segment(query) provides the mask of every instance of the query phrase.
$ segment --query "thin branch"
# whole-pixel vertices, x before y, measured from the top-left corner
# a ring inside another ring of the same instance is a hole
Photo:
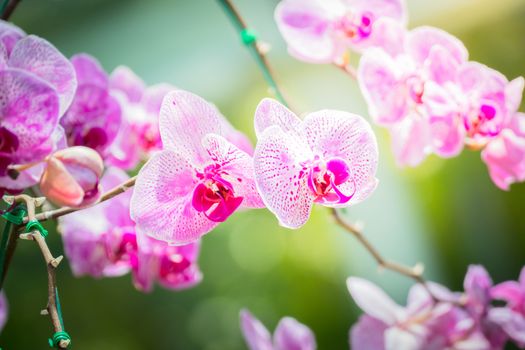
[[[55,270],[64,257],[62,256],[54,258],[49,248],[45,239],[38,230],[33,230],[31,233],[20,234],[20,239],[35,240],[39,247],[47,267],[48,283],[48,303],[44,314],[49,314],[53,327],[55,333],[64,332],[63,322],[57,304],[57,292],[56,275]],[[28,219],[32,221],[36,220],[35,207],[42,204],[42,201],[26,195],[15,196],[15,202],[25,202],[27,207],[28,215]],[[70,339],[62,339],[57,344],[59,349],[66,349],[70,344]]]
[[[276,97],[285,105],[290,106],[281,89],[276,82],[275,73],[266,56],[266,51],[253,35],[250,41],[246,41],[245,35],[249,30],[246,22],[231,0],[218,0],[228,15],[232,23],[236,28],[243,39],[244,43],[251,51],[255,60],[259,66],[268,84],[273,91]]]
[[[332,208],[331,211],[337,223],[356,238],[361,243],[374,259],[380,268],[387,269],[408,277],[414,280],[422,285],[436,302],[438,300],[431,291],[428,286],[426,281],[423,276],[423,266],[417,263],[414,267],[410,267],[385,259],[366,237],[364,235],[359,228],[345,221],[336,209]]]
[[[5,253],[3,267],[1,272],[0,281],[0,290],[2,290],[12,258],[17,245],[18,237],[18,226],[12,225],[9,236]]]
[[[112,198],[119,194],[123,193],[134,186],[136,180],[136,176],[135,176],[107,192],[102,195],[99,201],[90,206],[80,208],[76,208],[64,207],[40,213],[35,216],[35,219],[40,222],[45,221],[50,219],[54,219],[65,215],[88,208],[103,202]],[[30,220],[29,215],[23,219],[25,224]]]
[[[20,2],[22,0],[10,0],[5,8],[3,13],[2,14],[1,19],[7,21],[10,17]]]

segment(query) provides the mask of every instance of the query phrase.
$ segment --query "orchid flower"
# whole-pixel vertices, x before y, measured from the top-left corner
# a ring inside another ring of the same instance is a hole
[[[179,245],[196,241],[226,219],[239,207],[258,208],[264,206],[255,187],[252,157],[233,143],[239,140],[238,135],[214,106],[194,94],[183,91],[173,91],[164,98],[160,114],[159,127],[164,150],[155,154],[139,172],[131,203],[131,216],[136,223],[139,232],[152,238]]]
[[[255,118],[255,127],[258,139],[254,156],[256,183],[262,198],[268,209],[276,215],[281,225],[290,228],[297,228],[305,224],[309,217],[314,202],[329,207],[345,207],[361,202],[373,192],[377,184],[376,174],[378,154],[376,138],[369,125],[362,117],[342,111],[324,110],[308,114],[303,121],[284,106],[272,99],[264,99],[257,108]]]

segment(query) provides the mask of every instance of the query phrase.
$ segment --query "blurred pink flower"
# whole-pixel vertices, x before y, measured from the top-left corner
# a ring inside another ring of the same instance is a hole
[[[406,307],[399,306],[379,288],[370,282],[359,278],[349,278],[347,282],[350,293],[358,305],[367,314],[362,316],[357,324],[352,327],[350,334],[350,341],[352,349],[361,350],[417,350],[466,349],[489,350],[495,349],[478,329],[476,321],[466,311],[447,302],[435,303],[425,288],[420,285],[413,286],[410,290]],[[446,300],[458,300],[459,296],[436,284],[428,284],[432,291]]]
[[[42,175],[40,182],[40,188],[43,194],[53,203],[60,206],[79,207],[85,206],[96,202],[100,196],[99,183],[104,167],[103,160],[97,152],[87,147],[79,146],[75,146],[59,150],[46,158],[46,167]]]
[[[253,170],[253,162],[251,156],[229,141],[238,141],[233,129],[215,107],[201,98],[191,93],[179,90],[169,93],[164,99],[160,114],[160,131],[164,150],[155,154],[139,172],[131,203],[131,216],[137,224],[137,229],[140,233],[156,239],[179,245],[195,241],[225,220],[239,207],[257,208],[263,206],[255,185]]]
[[[279,29],[287,43],[290,54],[301,60],[314,63],[331,63],[339,61],[348,49],[361,51],[368,47],[383,44],[387,33],[380,29],[378,36],[375,31],[380,27],[383,20],[394,21],[404,26],[406,21],[406,13],[404,0],[282,0],[275,10],[275,19]]]
[[[512,183],[525,181],[525,114],[521,113],[516,113],[509,123],[508,127],[504,128],[496,137],[489,141],[482,151],[481,156],[483,160],[487,165],[491,179],[500,189],[507,190]]]
[[[108,164],[127,170],[135,168],[140,160],[149,158],[154,152],[159,151],[162,147],[158,125],[158,117],[164,96],[175,88],[168,84],[159,84],[147,87],[137,75],[127,67],[119,66],[112,73],[109,79],[111,94],[119,101],[122,111],[122,123],[115,140],[110,147],[106,159]]]
[[[376,123],[387,127],[391,130],[393,148],[398,164],[416,166],[429,154],[433,152],[443,157],[450,157],[458,154],[463,148],[463,139],[462,122],[457,116],[458,110],[443,112],[444,108],[438,109],[436,101],[441,102],[441,92],[455,82],[456,75],[461,65],[467,61],[468,55],[467,50],[458,39],[439,29],[430,27],[419,27],[405,34],[401,41],[404,48],[403,52],[396,54],[390,54],[381,49],[369,49],[362,57],[358,70],[358,81],[369,107],[369,113]]]
[[[132,265],[133,271],[134,285],[141,291],[148,292],[152,290],[155,281],[166,288],[174,290],[186,289],[194,286],[202,280],[202,274],[197,264],[197,260],[200,248],[200,240],[189,244],[178,246],[170,245],[163,241],[159,241],[141,234],[138,238],[138,252]]]
[[[525,266],[521,271],[518,281],[507,281],[494,286],[490,291],[492,298],[507,301],[506,307],[497,307],[490,310],[489,317],[492,321],[500,325],[507,335],[517,343],[521,347],[525,347]]]
[[[131,255],[137,251],[134,223],[129,217],[129,202],[132,194],[128,191],[95,206],[59,218],[59,229],[62,234],[65,252],[73,272],[76,276],[89,275],[94,277],[115,276],[123,275],[131,270]],[[116,168],[108,168],[100,183],[101,191],[107,191],[117,186],[129,178],[127,174]]]
[[[104,156],[107,149],[115,139],[121,124],[121,109],[116,99],[110,94],[108,76],[95,58],[86,54],[77,54],[70,59],[76,71],[78,82],[78,87],[72,104],[60,122],[64,129],[69,146],[84,146],[92,148]]]
[[[0,20],[0,98],[2,102],[0,106],[0,187],[12,190],[21,190],[36,183],[40,174],[22,174],[15,180],[6,175],[9,165],[21,165],[40,161],[56,148],[61,130],[58,126],[58,120],[71,103],[77,84],[73,66],[55,47],[45,40],[32,35],[27,36],[18,28]]]
[[[305,224],[309,217],[313,203],[331,207],[346,207],[357,203],[367,198],[374,190],[377,184],[376,173],[378,157],[377,142],[369,124],[360,116],[340,111],[324,110],[308,114],[303,121],[281,104],[271,99],[265,99],[258,106],[255,116],[255,127],[258,139],[254,157],[256,182],[262,198],[268,209],[276,215],[281,225],[290,228],[297,228]]]
[[[131,219],[129,213],[129,208],[131,197],[131,191],[127,191],[107,201],[82,211],[59,218],[59,227],[63,236],[65,251],[68,258],[73,272],[76,276],[89,275],[97,278],[119,276],[132,271],[134,284],[141,291],[148,292],[152,290],[154,281],[158,281],[163,287],[175,290],[192,287],[203,278],[197,264],[199,249],[199,242],[183,246],[173,247],[164,242],[156,241],[147,237],[141,237],[137,238],[135,224]],[[118,168],[109,168],[101,181],[101,187],[103,191],[107,191],[119,185],[129,179],[128,175]]]
[[[315,337],[310,329],[293,318],[289,317],[285,317],[281,319],[274,333],[272,342],[272,336],[262,323],[257,319],[247,310],[242,310],[240,314],[241,329],[246,342],[250,350],[316,350],[316,344]]]

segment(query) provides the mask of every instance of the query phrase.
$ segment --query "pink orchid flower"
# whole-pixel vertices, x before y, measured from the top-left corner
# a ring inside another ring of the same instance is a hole
[[[84,146],[92,148],[104,156],[107,149],[116,138],[121,122],[121,109],[116,99],[110,94],[109,87],[109,80],[107,75],[96,59],[86,54],[79,54],[72,57],[71,61],[75,69],[78,81],[78,87],[72,104],[60,122],[65,131],[67,137],[68,145],[73,146]]]
[[[149,292],[153,289],[153,285],[155,281],[165,288],[173,290],[178,290],[190,288],[199,283],[202,279],[202,274],[197,264],[197,260],[200,249],[200,240],[189,244],[178,246],[170,245],[163,241],[159,241],[139,234],[138,241],[138,253],[132,262],[134,284],[137,289],[145,292]]]
[[[59,228],[62,233],[66,255],[69,259],[72,270],[76,276],[89,275],[97,278],[119,276],[131,271],[136,288],[145,292],[152,291],[155,280],[168,289],[177,290],[191,287],[202,281],[202,275],[197,264],[197,260],[199,253],[199,242],[181,246],[171,246],[166,243],[146,237],[137,238],[135,223],[130,219],[129,210],[132,193],[127,191],[107,201],[77,213],[59,218]],[[103,191],[107,191],[119,185],[129,179],[128,175],[118,168],[109,168],[101,181],[101,187]]]
[[[297,228],[305,224],[309,217],[314,202],[329,207],[346,207],[360,202],[368,197],[374,190],[377,184],[376,174],[378,154],[376,138],[369,125],[362,117],[341,111],[325,110],[309,114],[302,120],[281,104],[271,99],[265,99],[258,105],[255,116],[255,127],[258,139],[254,157],[256,182],[262,198],[268,209],[276,215],[281,225],[290,228]]]
[[[112,73],[109,78],[110,90],[113,96],[119,101],[122,111],[122,123],[115,140],[110,146],[106,160],[108,164],[127,170],[135,168],[140,160],[149,158],[153,152],[159,151],[162,147],[158,125],[158,117],[164,96],[175,88],[168,84],[159,84],[148,87],[135,73],[125,66],[119,66]]]
[[[507,281],[494,286],[490,292],[492,298],[507,301],[506,307],[496,307],[490,310],[489,317],[492,321],[500,325],[507,335],[521,347],[525,347],[525,266],[521,271],[518,281]]]
[[[404,165],[415,166],[422,162],[428,154],[435,153],[443,157],[450,157],[458,154],[463,148],[463,134],[461,130],[462,122],[455,117],[457,113],[445,113],[443,109],[432,108],[434,100],[438,100],[443,89],[454,83],[461,65],[467,61],[468,53],[465,47],[458,39],[439,29],[430,27],[419,27],[401,36],[404,49],[402,53],[392,54],[378,48],[368,50],[361,59],[358,71],[358,82],[369,107],[369,113],[375,122],[390,129],[394,153],[399,164]]]
[[[385,35],[376,35],[376,31],[385,34],[380,28],[382,20],[390,20],[405,26],[406,18],[405,4],[403,0],[282,0],[275,10],[275,19],[279,29],[287,43],[290,54],[301,60],[314,63],[331,63],[339,61],[348,49],[359,51],[371,46],[375,46],[382,43]]]
[[[194,94],[183,91],[173,91],[164,98],[160,114],[159,126],[164,150],[155,154],[140,171],[136,183],[131,204],[131,216],[136,223],[139,232],[152,238],[178,245],[195,241],[225,220],[239,207],[258,208],[264,206],[255,187],[252,157],[233,143],[238,140],[237,133],[230,133],[233,129],[220,114],[214,106]]]
[[[121,194],[109,200],[87,209],[59,218],[59,229],[62,234],[65,252],[75,276],[89,275],[97,278],[123,275],[131,270],[131,255],[136,255],[137,248],[134,223],[129,217],[129,202],[132,194],[128,191]],[[107,191],[119,185],[128,179],[128,175],[118,168],[108,168],[100,183],[101,191]]]
[[[73,67],[69,61],[52,45],[44,39],[31,35],[24,37],[23,31],[8,23],[0,21],[0,100],[3,101],[0,107],[0,187],[12,190],[21,190],[36,183],[42,170],[37,174],[24,172],[14,179],[6,175],[9,165],[20,165],[41,161],[58,146],[56,142],[61,131],[58,125],[58,120],[71,103],[77,84]]]
[[[516,113],[507,126],[494,138],[489,141],[481,153],[482,159],[487,165],[491,179],[501,190],[508,190],[512,183],[525,181],[525,114],[521,113]]]
[[[80,207],[88,205],[97,201],[100,197],[99,184],[100,178],[104,169],[103,160],[97,152],[87,147],[79,146],[76,146],[59,150],[46,158],[46,167],[42,175],[40,182],[40,188],[42,192],[50,201],[59,206]]]
[[[350,293],[360,308],[365,311],[367,315],[362,316],[357,324],[352,327],[350,335],[350,341],[352,349],[363,350],[394,350],[398,349],[411,350],[469,349],[488,350],[494,350],[478,329],[475,321],[463,310],[458,308],[447,302],[435,304],[426,289],[420,285],[413,286],[410,290],[406,307],[402,307],[397,304],[380,289],[370,282],[359,278],[349,278],[347,282]],[[433,292],[447,300],[457,300],[459,296],[436,284],[428,284]]]
[[[264,325],[247,310],[242,310],[240,314],[241,329],[246,342],[250,350],[316,350],[316,344],[315,337],[310,329],[293,318],[289,317],[282,318],[277,326],[273,336],[273,342],[271,335]]]

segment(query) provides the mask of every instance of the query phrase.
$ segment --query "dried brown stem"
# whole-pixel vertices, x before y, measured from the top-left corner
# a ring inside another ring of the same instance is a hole
[[[63,258],[62,256],[54,258],[42,234],[37,230],[33,230],[32,232],[19,235],[21,239],[33,240],[37,243],[46,264],[48,279],[48,303],[46,309],[51,319],[52,325],[55,333],[64,331],[56,301],[57,300],[56,293],[57,289],[55,268],[56,269]],[[41,205],[44,201],[25,195],[21,195],[14,198],[15,202],[25,202],[28,213],[28,220],[31,221],[36,220],[35,209],[36,205]],[[58,348],[65,349],[70,345],[70,340],[60,340],[58,344]]]
[[[20,2],[22,0],[10,0],[5,9],[2,15],[1,19],[7,21],[10,17]]]
[[[429,289],[426,281],[423,276],[423,267],[421,264],[417,264],[413,267],[409,267],[396,262],[390,261],[384,258],[379,252],[365,236],[359,228],[345,221],[336,209],[332,208],[331,210],[336,222],[348,232],[352,234],[364,247],[374,259],[380,268],[390,270],[410,278],[421,284],[436,301],[437,299]]]
[[[35,216],[35,219],[40,222],[56,218],[81,210],[88,208],[103,202],[112,198],[119,194],[120,194],[133,187],[136,180],[136,176],[129,179],[125,182],[121,184],[107,192],[102,195],[99,201],[92,205],[87,207],[77,208],[64,207],[40,213]],[[26,224],[30,219],[29,215],[23,219]]]

